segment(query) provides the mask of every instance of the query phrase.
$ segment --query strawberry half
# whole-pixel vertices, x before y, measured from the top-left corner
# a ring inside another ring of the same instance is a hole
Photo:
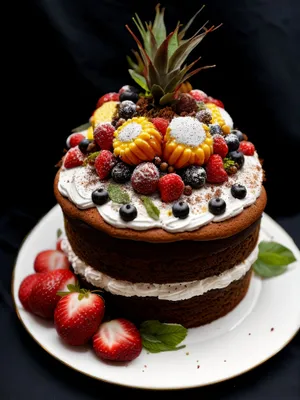
[[[42,274],[32,274],[28,276],[22,281],[22,282],[19,288],[19,292],[18,293],[19,299],[23,306],[27,311],[32,311],[28,300],[33,288],[41,277],[42,277]]]
[[[59,336],[68,344],[74,346],[79,346],[85,344],[96,332],[104,316],[105,306],[104,300],[99,296],[84,289],[73,287],[74,291],[64,295],[59,301],[55,310],[54,319],[55,327]]]
[[[142,340],[139,332],[133,323],[125,319],[115,319],[101,324],[97,332],[93,337],[93,348],[97,356],[103,359],[117,361],[130,361],[138,357],[142,349]]]
[[[66,154],[64,160],[64,167],[68,169],[77,167],[82,165],[85,158],[83,154],[80,150],[78,146],[71,148]]]
[[[224,168],[222,157],[218,154],[214,154],[210,156],[206,165],[207,181],[207,182],[214,183],[222,183],[228,180],[228,176]]]
[[[36,283],[33,287],[28,299],[29,307],[33,313],[44,318],[50,319],[53,318],[55,308],[60,298],[57,294],[58,291],[62,291],[66,290],[68,284],[75,284],[76,280],[75,275],[69,270],[54,270],[54,271],[43,273],[43,276]]]
[[[62,251],[54,250],[46,250],[39,253],[38,254],[35,259],[34,264],[34,270],[37,272],[47,272],[59,269],[69,269],[70,265],[70,264],[67,257]]]

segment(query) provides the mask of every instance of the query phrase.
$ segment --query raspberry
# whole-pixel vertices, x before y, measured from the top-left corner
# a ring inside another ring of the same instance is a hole
[[[158,185],[159,190],[161,195],[161,199],[165,202],[172,202],[178,200],[183,193],[184,189],[184,183],[180,176],[175,173],[171,173],[160,178]]]
[[[119,101],[119,94],[114,92],[109,92],[111,93],[108,93],[99,98],[98,102],[97,103],[96,108],[102,107],[103,103],[111,101]]]
[[[77,146],[85,137],[82,133],[72,133],[68,138],[66,143],[69,148],[72,148]]]
[[[252,142],[246,141],[242,141],[240,142],[239,151],[240,151],[245,155],[249,156],[253,156],[255,151],[255,147]]]
[[[97,125],[94,131],[94,139],[95,141],[102,150],[110,150],[112,146],[114,135],[115,128],[109,123],[99,123],[101,124]]]
[[[223,161],[220,155],[218,154],[214,154],[209,157],[206,167],[207,179],[208,182],[213,183],[222,183],[228,180],[228,176],[225,170],[223,165]]]
[[[98,156],[96,157],[94,165],[97,173],[101,180],[102,180],[108,177],[112,169],[116,163],[116,159],[115,158],[111,152],[107,150],[102,150]]]
[[[165,136],[167,128],[168,128],[169,122],[168,120],[160,117],[156,117],[158,118],[152,118],[151,122],[152,122],[157,130],[164,136]]]
[[[148,195],[153,193],[156,191],[159,179],[159,172],[157,168],[153,163],[149,162],[145,162],[138,165],[135,169],[133,173],[131,178],[131,182],[133,189],[137,192],[141,194]]]
[[[224,108],[224,105],[222,101],[217,99],[215,99],[212,97],[208,96],[204,101],[206,103],[212,103],[218,106],[219,107]]]
[[[77,146],[72,148],[66,153],[66,155],[64,159],[64,167],[68,169],[77,167],[82,165],[85,157],[84,156]]]
[[[213,136],[213,149],[215,154],[219,154],[222,158],[225,158],[228,152],[228,147],[225,140],[223,136],[219,134],[217,134]]]
[[[197,101],[205,101],[205,100],[207,97],[206,93],[200,90],[196,89],[192,90],[188,93]]]

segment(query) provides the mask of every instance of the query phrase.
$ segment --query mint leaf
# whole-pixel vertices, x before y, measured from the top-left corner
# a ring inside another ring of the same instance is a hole
[[[127,204],[130,202],[130,198],[127,192],[120,187],[119,185],[113,184],[109,184],[107,189],[110,199],[114,202],[120,204]]]
[[[100,153],[100,151],[96,151],[98,152],[94,152],[88,155],[88,157],[84,160],[83,165],[83,166],[87,166],[89,164],[94,162],[97,157]]]
[[[62,230],[59,228],[57,231],[57,239],[59,239],[60,238],[62,234]]]
[[[86,130],[91,126],[90,122],[88,122],[86,123],[81,125],[73,129],[72,130],[73,133],[78,132],[80,132]]]
[[[287,270],[287,266],[293,262],[297,260],[291,250],[284,246],[278,243],[274,242],[270,242],[262,241],[259,245],[259,253],[258,258],[253,266],[254,271],[259,275],[266,278],[277,276],[283,273]]]
[[[157,220],[159,219],[160,213],[159,209],[158,209],[149,197],[143,196],[141,198],[148,214],[152,219]]]
[[[163,351],[169,351],[178,350],[185,347],[184,345],[179,347],[177,347],[185,338],[187,334],[187,329],[181,325],[177,324],[165,324],[155,320],[149,320],[151,321],[146,321],[141,324],[140,329],[143,345],[149,352],[155,353]]]

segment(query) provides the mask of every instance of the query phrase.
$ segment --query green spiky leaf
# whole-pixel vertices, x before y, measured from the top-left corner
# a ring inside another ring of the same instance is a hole
[[[151,88],[151,93],[155,99],[159,99],[163,96],[164,96],[165,93],[161,86],[160,86],[156,84],[154,84]]]
[[[132,69],[129,69],[129,72],[133,80],[143,89],[147,92],[149,92],[149,89],[145,78]]]
[[[165,105],[169,103],[171,103],[175,101],[174,96],[174,92],[170,93],[167,93],[163,96],[160,98],[159,104],[164,106]]]
[[[179,42],[180,41],[183,39],[183,38],[185,34],[194,21],[198,15],[203,9],[205,6],[204,4],[198,11],[189,21],[181,30],[178,35]]]
[[[155,19],[154,21],[152,30],[154,35],[156,39],[157,44],[159,47],[164,40],[165,40],[166,36],[166,29],[164,21],[164,13],[165,9],[160,10],[160,4],[157,4],[156,9],[155,7],[156,13]]]
[[[155,56],[154,61],[154,65],[156,66],[157,70],[160,75],[166,75],[168,71],[168,59],[169,61],[168,54],[169,42],[172,37],[173,35],[174,37],[174,32],[173,32],[168,35],[168,36],[162,43],[158,49]]]
[[[168,49],[168,57],[170,60],[170,58],[174,53],[178,47],[179,45],[178,35],[179,23],[178,23],[173,33],[173,34],[169,40]]]

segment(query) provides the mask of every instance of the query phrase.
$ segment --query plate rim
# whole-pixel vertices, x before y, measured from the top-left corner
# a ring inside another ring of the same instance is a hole
[[[12,272],[11,283],[11,293],[13,302],[13,306],[18,319],[25,330],[29,335],[44,351],[67,367],[88,377],[100,381],[122,387],[144,390],[155,391],[174,391],[199,388],[202,387],[209,386],[231,380],[242,375],[247,373],[263,364],[272,358],[287,346],[296,336],[300,331],[300,326],[284,344],[273,352],[271,355],[252,366],[228,377],[227,377],[206,383],[193,384],[185,387],[170,387],[158,388],[147,386],[139,386],[117,382],[95,376],[80,369],[66,362],[45,348],[31,332],[23,320],[17,306],[17,304],[14,293],[15,293],[15,273],[20,253],[25,243],[48,215],[52,212],[54,212],[59,209],[59,205],[57,204],[46,213],[42,216],[34,226],[27,234],[22,241],[15,259]],[[274,224],[276,224],[277,228],[283,232],[293,243],[299,252],[300,251],[293,239],[285,229],[272,218],[264,212],[262,216],[263,218],[267,219]]]

